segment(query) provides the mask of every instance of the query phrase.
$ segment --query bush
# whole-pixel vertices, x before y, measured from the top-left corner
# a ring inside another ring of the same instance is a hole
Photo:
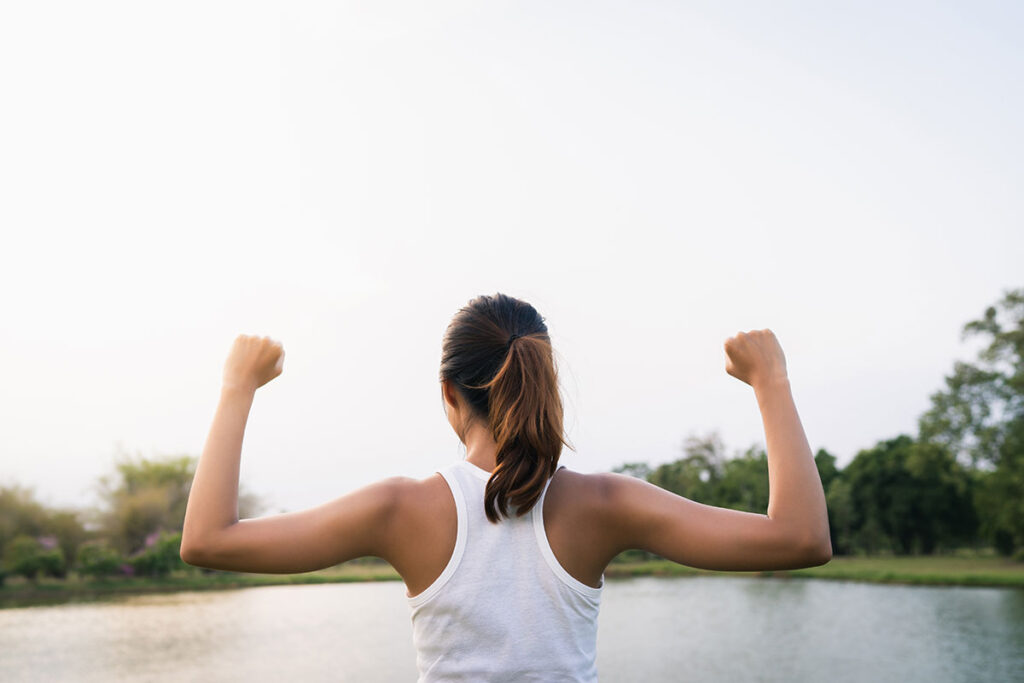
[[[40,570],[45,576],[49,576],[57,578],[65,578],[67,573],[67,566],[62,548],[57,547],[52,549],[43,551],[39,556],[39,562]]]
[[[181,532],[160,534],[159,538],[150,547],[128,559],[133,569],[135,574],[141,576],[165,576],[174,570],[187,568],[186,564],[180,559]]]
[[[19,535],[10,540],[4,548],[4,568],[11,573],[23,576],[34,581],[40,573],[48,576],[61,577],[66,576],[66,565],[63,551],[58,547],[47,550],[37,539],[27,535]]]
[[[103,577],[119,573],[122,565],[122,558],[117,552],[102,541],[91,541],[83,544],[79,549],[77,555],[77,569],[80,574],[95,577]]]

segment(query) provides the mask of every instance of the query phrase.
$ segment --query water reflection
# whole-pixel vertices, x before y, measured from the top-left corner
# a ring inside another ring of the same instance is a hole
[[[621,583],[606,595],[599,635],[599,664],[605,664],[603,672],[627,673],[637,679],[704,681],[932,681],[1024,680],[1024,619],[1018,610],[1024,591],[1002,589],[917,587],[810,581],[703,577],[651,586],[652,579]],[[644,616],[658,612],[654,622]]]
[[[416,678],[408,610],[401,583],[386,583],[315,586],[280,586],[232,591],[200,592],[126,597],[113,602],[0,610],[0,680],[46,680],[107,681],[114,679],[149,681],[209,680],[213,681],[328,680],[411,680]]]
[[[601,680],[702,681],[931,681],[1024,680],[1024,591],[1007,589],[903,587],[849,583],[707,576],[692,578],[647,578],[608,582],[597,637]],[[239,590],[133,596],[109,602],[0,610],[0,680],[265,681],[412,681],[416,676],[409,615],[402,583],[379,583],[263,587]]]

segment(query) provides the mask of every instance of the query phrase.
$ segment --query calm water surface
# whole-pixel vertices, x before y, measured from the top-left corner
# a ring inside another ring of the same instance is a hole
[[[908,587],[819,581],[726,577],[620,579],[606,584],[599,625],[598,666],[602,681],[928,681],[1024,681],[1024,591],[1009,589]],[[409,611],[401,582],[263,587],[238,590],[127,597],[110,602],[0,610],[0,681],[414,681],[416,676]]]

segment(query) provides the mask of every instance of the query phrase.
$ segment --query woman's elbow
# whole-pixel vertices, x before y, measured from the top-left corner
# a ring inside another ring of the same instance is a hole
[[[182,540],[179,553],[182,561],[189,565],[204,568],[212,568],[211,563],[212,561],[207,550],[200,544],[186,536]]]
[[[199,552],[192,546],[182,543],[180,550],[180,557],[183,562],[189,565],[200,567],[202,566],[202,561],[201,563]]]
[[[810,567],[823,565],[829,562],[832,558],[833,552],[830,537],[822,538],[814,538],[801,545],[800,550],[801,565],[805,567]]]

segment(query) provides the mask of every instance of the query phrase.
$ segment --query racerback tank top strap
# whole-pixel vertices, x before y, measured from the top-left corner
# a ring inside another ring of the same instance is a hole
[[[457,529],[456,542],[451,556],[443,571],[438,577],[427,589],[415,596],[408,598],[410,606],[415,607],[426,602],[438,592],[452,576],[460,562],[466,546],[467,530],[467,521],[466,502],[456,474],[456,463],[438,472],[446,481],[454,499],[457,517]]]

